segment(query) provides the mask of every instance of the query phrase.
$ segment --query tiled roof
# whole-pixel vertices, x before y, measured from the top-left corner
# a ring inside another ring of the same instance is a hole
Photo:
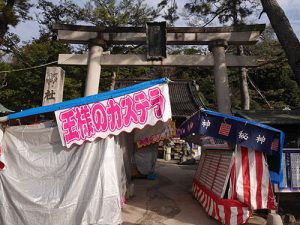
[[[286,124],[299,125],[300,123],[300,109],[296,109],[298,110],[248,110],[250,111],[242,110],[238,110],[234,111],[235,115],[242,117],[246,119],[252,120],[266,124],[274,125],[277,124]]]
[[[204,108],[204,102],[199,97],[196,85],[193,80],[178,80],[169,82],[169,88],[171,104],[172,113],[173,117],[185,117],[185,118],[190,116],[201,108]],[[145,81],[145,80],[138,79],[138,80],[127,79],[125,80],[116,80],[115,89],[118,89],[124,87],[130,86]]]

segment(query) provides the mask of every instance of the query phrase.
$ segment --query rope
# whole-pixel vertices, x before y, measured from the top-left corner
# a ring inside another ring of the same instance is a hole
[[[250,83],[257,92],[265,102],[268,106],[270,109],[274,109],[273,108],[266,98],[263,94],[255,84],[248,74],[247,73],[247,77]]]
[[[0,71],[0,73],[8,73],[22,71],[30,70],[32,69],[39,68],[49,65],[57,63],[59,61],[55,61],[48,63],[39,65],[37,66],[30,67],[26,68],[11,70],[4,71]]]

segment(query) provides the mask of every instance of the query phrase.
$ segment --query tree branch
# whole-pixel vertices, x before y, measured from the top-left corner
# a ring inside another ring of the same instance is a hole
[[[263,9],[258,18],[259,19],[261,19],[262,14],[265,13],[265,9],[264,11]]]
[[[218,12],[216,11],[214,16],[207,22],[203,25],[201,26],[203,27],[207,26],[209,24],[218,16],[223,12],[229,8],[224,8]]]
[[[274,59],[266,60],[265,60],[260,63],[259,62],[259,67],[260,67],[273,63],[287,62],[288,61],[284,55],[283,57],[279,57]]]
[[[7,74],[6,72],[4,75],[4,76],[1,77],[0,84],[0,90],[6,86],[7,86],[7,80],[6,82]]]
[[[257,92],[265,102],[271,110],[272,108],[273,110],[273,108],[266,98],[259,89],[254,83],[250,77],[249,76],[248,74],[247,77],[250,83]]]

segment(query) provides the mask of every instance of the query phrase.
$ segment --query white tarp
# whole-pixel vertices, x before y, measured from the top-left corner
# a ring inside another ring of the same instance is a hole
[[[121,224],[120,187],[120,165],[116,165],[121,162],[115,154],[123,148],[118,136],[109,136],[105,139],[97,139],[93,142],[87,142],[80,146],[74,146],[69,149],[63,148],[57,127],[47,127],[43,125],[36,125],[32,126],[22,126],[10,127],[6,129],[1,143],[4,150],[1,160],[5,163],[6,169],[0,172],[0,225],[78,225],[101,224]]]

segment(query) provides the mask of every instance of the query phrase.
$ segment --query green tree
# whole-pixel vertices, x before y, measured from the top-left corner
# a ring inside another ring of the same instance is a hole
[[[43,0],[39,0],[37,6],[37,8],[41,10],[44,13],[40,13],[36,14],[36,16],[37,20],[40,25],[40,35],[43,36],[49,36],[53,39],[56,39],[56,33],[53,32],[53,26],[55,23],[59,23],[74,24],[78,23],[79,21],[83,19],[83,9],[81,8],[70,0],[60,0],[59,4],[55,4],[51,1]]]
[[[0,102],[10,107],[15,110],[20,110],[25,108],[32,107],[40,106],[42,102],[43,90],[45,75],[45,67],[39,67],[32,69],[26,69],[29,65],[36,66],[41,65],[57,60],[57,51],[60,51],[62,53],[69,51],[68,47],[64,44],[56,42],[56,46],[50,41],[42,41],[36,40],[31,43],[26,45],[20,49],[20,55],[26,56],[26,63],[17,56],[13,56],[12,61],[10,64],[11,67],[18,71],[7,73],[7,83],[6,87],[0,90]]]
[[[43,12],[36,15],[38,23],[40,24],[40,37],[38,38],[38,42],[44,42],[49,43],[49,52],[51,52],[52,57],[47,60],[50,61],[56,61],[60,53],[83,53],[81,52],[87,48],[84,47],[78,47],[74,48],[67,44],[63,44],[57,41],[57,34],[53,30],[53,25],[57,23],[75,24],[83,19],[83,9],[72,1],[68,0],[62,0],[57,4],[55,4],[51,1],[43,0],[39,0],[37,7],[39,9]],[[66,72],[65,82],[64,87],[64,100],[72,99],[77,98],[83,95],[83,90],[85,82],[86,67],[66,66],[62,67]]]
[[[260,0],[263,7],[263,10],[267,15],[276,34],[280,43],[284,50],[288,59],[289,65],[291,66],[299,86],[300,84],[300,43],[285,13],[276,0]]]
[[[89,0],[85,5],[85,21],[89,23],[93,24],[97,26],[109,27],[126,26],[145,26],[146,23],[152,21],[159,16],[160,9],[156,9],[147,5],[145,0],[123,0],[119,1],[113,0]],[[134,76],[136,69],[134,68],[113,68],[109,70],[103,70],[101,73],[101,77],[102,81],[100,87],[103,91],[103,76],[111,77],[111,82],[112,84],[118,75],[118,78]],[[125,45],[123,46],[108,46],[109,50],[113,53],[121,53],[125,54],[137,52],[141,52],[145,53],[145,48],[139,44],[139,46],[133,45]],[[114,88],[107,81],[106,85],[112,89]],[[110,73],[112,75],[106,75]]]
[[[0,73],[0,90],[6,87],[7,85],[7,72],[4,71],[9,71],[10,67],[11,66],[7,63],[3,62],[0,61],[0,71],[3,71],[1,72]]]
[[[230,1],[224,0],[189,0],[185,5],[185,9],[187,9],[189,13],[187,20],[194,24],[195,18],[196,18],[198,22],[196,25],[199,26],[205,26],[212,23],[216,20],[222,24],[232,24],[236,25],[239,24],[244,23],[244,21],[256,11],[259,3],[257,0],[234,0]],[[189,20],[193,17],[192,21]]]
[[[257,10],[258,4],[258,0],[235,0],[231,1],[221,0],[190,0],[185,6],[185,7],[191,15],[187,14],[187,19],[191,25],[192,21],[190,18],[193,18],[201,21],[201,23],[197,22],[199,26],[205,26],[213,22],[217,19],[219,23],[224,24],[229,24],[235,26],[243,24],[247,18],[253,14]],[[242,108],[248,110],[250,109],[250,99],[247,78],[248,69],[244,68],[240,68],[239,84],[241,91],[240,90],[242,104]],[[237,55],[244,55],[244,47],[241,45],[237,47]]]
[[[28,0],[0,0],[0,44],[1,50],[6,52],[10,52],[12,51],[11,47],[13,47],[13,43],[18,40],[17,36],[9,32],[8,32],[10,26],[14,27],[21,21],[27,20],[31,18],[28,13],[29,9],[33,6],[30,4]]]
[[[261,37],[261,41],[255,46],[247,47],[245,51],[250,51],[250,54],[257,55],[259,58],[264,60],[260,67],[250,70],[249,77],[269,102],[272,107],[278,109],[282,109],[286,106],[292,108],[296,108],[300,106],[300,91],[292,71],[287,61],[285,53],[278,40],[277,40],[273,30],[269,25],[263,33]],[[251,89],[252,102],[258,107],[265,108],[270,108],[267,104],[254,88]]]
[[[162,19],[163,17],[167,22],[169,26],[174,26],[175,22],[180,18],[177,11],[178,9],[177,3],[176,0],[162,0],[158,5],[158,7],[161,11],[162,15]]]
[[[118,26],[136,26],[145,25],[145,23],[153,20],[158,17],[159,13],[158,10],[148,6],[145,2],[145,0],[123,0],[119,1],[113,0],[89,0],[85,6],[85,21],[100,26],[107,26],[111,27]]]
[[[12,61],[8,63],[10,67],[21,71],[6,73],[6,87],[1,89],[0,98],[0,102],[16,110],[38,106],[42,104],[42,95],[44,83],[46,66],[42,67],[37,66],[42,65],[57,61],[58,55],[61,53],[70,53],[75,51],[70,46],[70,45],[58,42],[52,30],[52,24],[56,22],[67,22],[74,23],[80,15],[80,8],[72,3],[71,1],[60,1],[61,5],[55,5],[52,3],[47,1],[41,0],[38,7],[43,12],[38,15],[38,21],[40,24],[40,37],[28,43],[18,50],[17,53],[12,55]],[[64,96],[64,100],[80,97],[82,93],[81,91],[84,86],[84,80],[86,72],[84,67],[65,67],[66,75],[65,81]],[[25,68],[38,67],[34,69],[27,69]],[[5,70],[10,70],[9,68]]]

